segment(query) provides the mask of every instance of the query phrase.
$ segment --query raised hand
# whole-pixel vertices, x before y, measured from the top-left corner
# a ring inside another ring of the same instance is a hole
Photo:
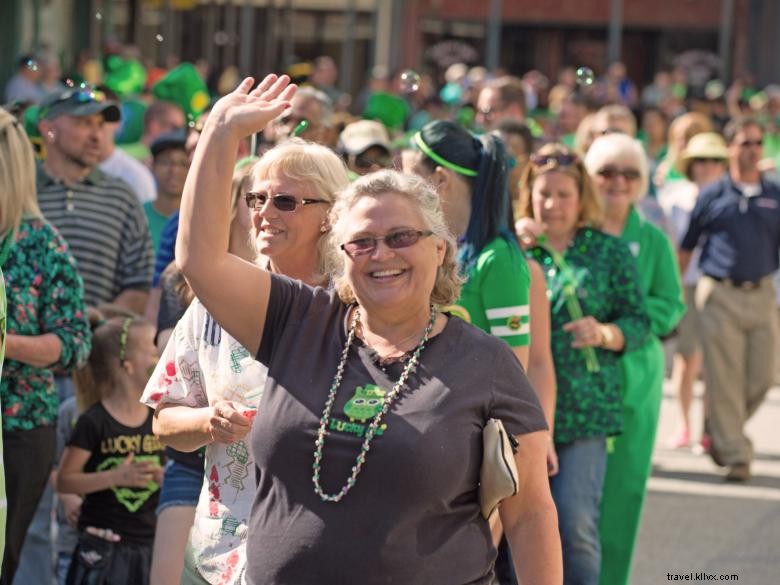
[[[535,246],[539,237],[545,233],[546,225],[531,218],[526,217],[518,219],[515,223],[515,231],[522,249],[527,249]]]
[[[240,139],[263,130],[269,122],[278,116],[290,106],[290,102],[298,86],[290,83],[290,79],[287,75],[277,76],[270,73],[253,91],[254,78],[249,77],[244,79],[235,90],[219,99],[212,108],[203,131],[228,131],[235,138]]]

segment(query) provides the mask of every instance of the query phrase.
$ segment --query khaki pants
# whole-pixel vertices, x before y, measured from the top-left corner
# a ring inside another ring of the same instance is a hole
[[[771,277],[764,278],[758,287],[750,290],[737,287],[727,281],[720,282],[706,276],[701,278],[697,287],[695,301],[700,314],[700,332],[705,365],[707,419],[707,428],[712,440],[712,457],[717,464],[730,466],[741,463],[750,463],[753,455],[752,443],[744,434],[744,425],[760,405],[773,382],[777,333],[777,316],[774,286]]]

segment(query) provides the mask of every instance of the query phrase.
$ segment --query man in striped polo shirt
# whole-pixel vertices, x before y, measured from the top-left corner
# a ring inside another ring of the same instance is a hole
[[[102,303],[114,303],[140,314],[144,311],[152,276],[153,256],[149,228],[141,205],[129,186],[120,179],[106,174],[97,168],[101,151],[102,128],[105,123],[120,120],[120,110],[114,102],[105,101],[104,95],[90,89],[73,88],[46,96],[39,113],[39,127],[47,156],[38,169],[37,184],[39,205],[46,219],[58,229],[67,241],[84,282],[86,305],[96,306]]]

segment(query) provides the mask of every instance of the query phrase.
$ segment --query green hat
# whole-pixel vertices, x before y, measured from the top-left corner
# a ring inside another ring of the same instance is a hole
[[[363,118],[377,120],[381,121],[384,125],[390,129],[402,129],[411,109],[406,101],[400,97],[386,92],[375,92],[370,95],[363,113]]]
[[[116,144],[130,144],[139,141],[143,133],[143,120],[147,107],[145,103],[137,99],[130,99],[122,102],[121,106],[122,116],[122,123],[115,136],[115,140]]]
[[[38,128],[39,114],[39,105],[33,105],[27,108],[26,108],[23,114],[23,125],[27,134],[30,139],[36,138],[40,138],[40,133]]]
[[[106,70],[104,76],[104,85],[110,89],[120,97],[136,94],[142,91],[146,82],[147,74],[146,70],[140,62],[134,59],[124,59],[116,55],[112,55],[106,59]]]
[[[180,106],[190,120],[195,120],[209,105],[209,96],[207,87],[194,65],[184,62],[170,71],[152,87],[152,93],[158,99],[175,103]]]

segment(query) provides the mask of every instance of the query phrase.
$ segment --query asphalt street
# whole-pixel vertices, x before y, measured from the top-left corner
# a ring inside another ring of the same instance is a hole
[[[726,483],[723,479],[724,471],[713,463],[707,455],[697,454],[692,449],[669,449],[668,442],[679,422],[678,408],[670,387],[667,382],[644,515],[634,562],[632,585],[655,585],[678,582],[722,582],[728,575],[729,581],[752,585],[779,585],[780,578],[780,388],[774,388],[747,427],[753,441],[756,454],[752,479],[744,484]],[[699,386],[694,407],[694,420],[701,421],[702,400]],[[687,581],[675,580],[675,575],[686,576],[691,576]],[[694,428],[694,437],[698,438],[701,428]]]

